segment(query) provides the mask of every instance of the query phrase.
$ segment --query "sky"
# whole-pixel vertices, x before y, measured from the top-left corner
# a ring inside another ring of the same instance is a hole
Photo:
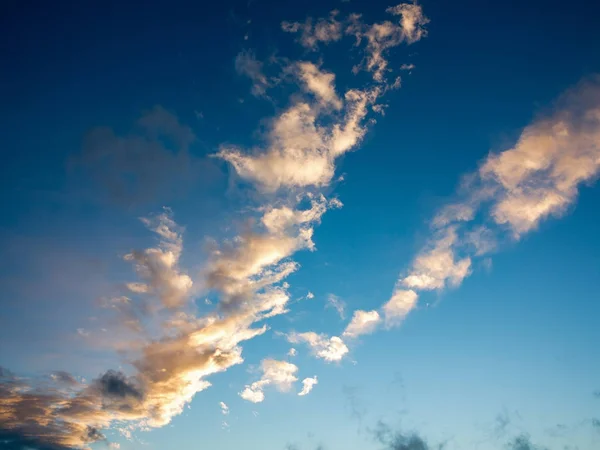
[[[0,450],[116,449],[413,450],[592,450],[600,447],[600,246],[599,223],[600,123],[600,5],[587,1],[423,1],[418,2],[245,0],[224,2],[9,2],[2,6],[0,57],[1,170],[0,261]]]

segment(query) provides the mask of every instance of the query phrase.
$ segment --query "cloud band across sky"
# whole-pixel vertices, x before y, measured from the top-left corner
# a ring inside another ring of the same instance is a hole
[[[326,210],[343,206],[337,198],[326,198],[324,190],[334,178],[336,159],[359,146],[371,122],[368,116],[380,109],[377,102],[387,91],[399,87],[399,78],[388,81],[387,55],[395,46],[412,44],[424,37],[427,21],[419,5],[405,4],[386,10],[393,20],[367,25],[357,13],[340,20],[335,13],[313,25],[283,23],[283,31],[302,33],[299,43],[315,51],[318,43],[338,42],[343,36],[352,37],[365,58],[355,69],[371,72],[373,81],[359,88],[350,88],[340,94],[335,84],[336,75],[323,67],[322,61],[290,61],[283,69],[300,89],[285,110],[271,119],[264,145],[249,149],[223,144],[215,156],[229,163],[238,176],[258,192],[259,204],[251,207],[254,224],[241,234],[214,247],[199,280],[181,267],[184,229],[177,224],[170,209],[140,221],[157,236],[158,245],[125,253],[124,261],[131,263],[139,279],[124,283],[118,295],[103,297],[99,304],[112,314],[114,320],[104,328],[130,368],[125,372],[109,370],[89,383],[71,383],[68,374],[50,379],[20,378],[3,369],[0,384],[0,438],[11,445],[53,449],[80,448],[106,439],[101,431],[112,427],[128,438],[133,430],[165,426],[189,404],[195,394],[212,385],[206,378],[243,362],[241,343],[267,332],[266,319],[287,313],[290,296],[285,278],[300,267],[291,258],[297,250],[314,250],[313,232]],[[188,159],[188,148],[196,136],[163,108],[156,108],[139,121],[144,136],[126,141],[105,133],[87,141],[83,163],[93,169],[98,161],[106,161],[106,148],[121,147],[128,151],[110,151],[109,164],[131,166],[140,153],[126,145],[151,143],[162,158],[151,170],[161,173],[163,159],[175,167]],[[299,367],[286,361],[266,359],[261,362],[262,377],[248,385],[239,395],[250,402],[262,402],[265,390],[272,386],[285,393],[298,381]],[[348,350],[342,339],[308,332],[287,335],[290,340],[312,346],[316,355],[328,361],[339,361]],[[236,60],[236,70],[253,80],[252,94],[265,97],[273,82],[263,75],[263,64],[257,61],[252,52],[242,52]],[[215,310],[201,315],[193,301],[196,293],[210,290],[220,298]],[[304,377],[297,395],[306,396],[318,383],[317,376]],[[167,136],[180,151],[174,157],[165,150],[161,138]],[[80,330],[85,339],[98,339],[96,331]],[[355,316],[355,330],[370,320]],[[230,411],[224,403],[220,406],[223,413]],[[101,179],[111,186],[119,183]]]

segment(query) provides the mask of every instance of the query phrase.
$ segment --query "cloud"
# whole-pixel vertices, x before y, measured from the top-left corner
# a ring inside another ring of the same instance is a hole
[[[335,78],[334,73],[321,71],[318,66],[310,62],[299,62],[297,65],[298,76],[304,84],[307,91],[313,93],[321,104],[325,107],[329,106],[335,109],[342,109],[342,102],[337,95],[334,82]]]
[[[345,319],[345,313],[346,303],[342,299],[337,296],[333,294],[328,294],[327,299],[326,308],[334,308],[337,312],[341,319]]]
[[[290,349],[287,354],[290,357],[295,357],[297,354],[297,350],[294,348],[290,348]]]
[[[297,394],[300,396],[304,396],[311,392],[313,388],[317,383],[318,385],[318,380],[316,376],[315,376],[311,378],[306,378],[302,380],[302,384],[303,384],[302,390]]]
[[[445,447],[443,443],[432,447],[425,439],[415,432],[409,433],[405,433],[401,431],[392,431],[391,428],[382,422],[379,422],[373,433],[376,440],[385,446],[386,449],[393,450],[441,450]]]
[[[369,334],[375,331],[381,320],[380,314],[376,311],[368,311],[358,310],[354,312],[351,322],[348,325],[343,333],[343,337],[355,338],[361,335]]]
[[[387,9],[388,13],[400,17],[400,21],[396,23],[385,21],[371,25],[365,25],[362,21],[360,15],[350,15],[349,24],[346,29],[346,33],[355,37],[357,46],[366,41],[366,55],[363,63],[354,68],[355,72],[364,69],[373,74],[373,79],[378,82],[384,82],[386,73],[389,72],[386,56],[388,50],[403,43],[412,44],[424,38],[427,34],[425,26],[430,21],[424,14],[419,4],[404,3]]]
[[[291,33],[300,33],[299,42],[306,48],[312,50],[317,50],[319,43],[328,43],[340,40],[342,36],[342,28],[343,24],[336,19],[339,13],[337,10],[333,10],[328,19],[322,18],[318,19],[313,23],[313,18],[307,18],[304,23],[283,21],[281,25],[283,31]]]
[[[542,447],[532,444],[528,435],[523,434],[516,437],[507,444],[507,448],[511,450],[548,450],[546,447]]]
[[[306,188],[312,186],[320,187],[328,185],[334,176],[335,166],[335,159],[355,147],[362,139],[366,131],[366,125],[363,120],[368,112],[368,105],[374,103],[380,92],[374,89],[364,91],[355,89],[347,91],[344,97],[345,104],[344,113],[336,119],[329,121],[328,125],[320,124],[324,116],[329,116],[328,112],[320,108],[320,99],[315,103],[299,101],[288,108],[280,115],[272,120],[267,137],[267,146],[263,149],[255,149],[250,153],[231,145],[222,146],[217,155],[231,164],[241,178],[256,184],[260,191],[270,193],[282,188]]]
[[[219,401],[220,410],[221,408],[221,413],[224,415],[228,415],[230,411],[228,405],[221,401],[220,403]]]
[[[419,5],[405,4],[388,9],[389,13],[400,16],[399,25],[388,21],[379,24],[365,25],[358,14],[342,21],[336,20],[337,12],[332,13],[329,19],[319,19],[314,26],[311,18],[303,24],[298,22],[283,22],[282,27],[285,31],[301,34],[300,41],[306,48],[315,49],[319,42],[332,42],[341,39],[343,32],[355,37],[357,46],[366,41],[365,69],[372,72],[378,85],[363,89],[348,89],[341,99],[336,92],[334,74],[324,71],[316,64],[309,62],[301,62],[291,65],[305,90],[314,95],[313,101],[298,97],[287,109],[272,120],[265,138],[266,145],[247,151],[233,145],[223,145],[217,155],[231,164],[241,178],[255,184],[263,192],[271,193],[283,188],[298,188],[321,187],[329,185],[335,173],[335,160],[358,145],[366,133],[368,123],[365,119],[368,111],[373,106],[378,109],[376,100],[389,89],[399,87],[399,79],[392,83],[386,82],[387,64],[384,55],[388,50],[403,43],[413,43],[425,36],[424,25],[428,22]],[[246,54],[242,54],[244,73],[251,73],[256,85],[265,86],[266,80],[258,63]]]
[[[580,184],[594,180],[600,168],[600,77],[596,76],[571,89],[560,97],[551,113],[538,118],[523,130],[514,147],[499,153],[490,154],[475,173],[466,176],[458,196],[463,199],[446,206],[433,219],[434,235],[429,245],[415,259],[407,275],[400,278],[398,285],[415,290],[441,289],[449,286],[458,286],[471,272],[472,258],[487,255],[497,248],[504,233],[508,231],[513,239],[518,239],[524,234],[535,229],[543,218],[562,215],[575,200]]]
[[[253,95],[259,97],[265,95],[267,90],[271,85],[268,79],[263,72],[263,63],[258,60],[253,52],[248,50],[244,50],[237,55],[235,61],[235,67],[237,72],[248,77],[252,82],[252,89],[251,91]]]
[[[424,290],[440,289],[446,287],[446,285],[455,286],[459,285],[466,276],[470,274],[471,259],[468,257],[457,259],[455,255],[454,249],[457,239],[457,234],[455,229],[450,227],[446,229],[432,240],[430,247],[422,251],[415,259],[410,270],[408,275],[401,280],[400,284],[407,288],[413,289]]]
[[[125,254],[125,260],[132,263],[138,279],[121,284],[127,295],[109,295],[98,302],[118,321],[105,326],[128,367],[125,372],[107,370],[88,384],[68,385],[66,375],[51,380],[51,388],[35,379],[17,379],[3,370],[0,385],[0,429],[10,445],[49,448],[78,448],[105,439],[100,431],[118,425],[127,436],[137,429],[162,427],[183,411],[197,393],[211,386],[207,378],[242,363],[242,343],[267,333],[266,319],[288,312],[290,297],[284,280],[300,266],[290,258],[299,250],[314,250],[313,232],[326,210],[342,206],[338,199],[327,199],[320,190],[332,183],[336,159],[355,148],[362,140],[370,123],[367,114],[389,87],[380,85],[349,89],[338,95],[333,74],[312,62],[293,63],[302,92],[268,123],[264,144],[248,150],[228,145],[221,146],[217,156],[229,162],[242,180],[257,189],[262,204],[250,208],[248,225],[244,232],[214,246],[200,275],[199,287],[180,265],[183,248],[183,229],[174,221],[171,209],[141,220],[158,238],[157,244]],[[186,184],[201,164],[191,157],[188,149],[196,139],[192,130],[163,108],[157,107],[142,116],[131,134],[119,137],[109,128],[93,129],[86,138],[78,164],[114,198],[126,204],[157,199],[157,195]],[[267,358],[261,362],[262,377],[243,389],[239,396],[252,402],[263,402],[267,385],[286,392],[298,381],[296,365]],[[289,342],[307,344],[315,356],[329,362],[341,360],[349,351],[341,337],[308,332],[287,334]],[[270,85],[253,53],[244,52],[236,58],[236,69],[252,78],[254,95],[263,95]],[[316,44],[338,40],[334,14],[328,19],[316,21],[305,37]],[[196,288],[211,291],[218,299],[217,306],[201,316],[191,298]],[[316,382],[316,377],[304,379],[302,391],[308,391]],[[97,334],[81,329],[92,343]],[[291,25],[302,33],[301,26]]]
[[[139,401],[143,396],[143,394],[139,388],[134,385],[135,381],[129,380],[126,377],[123,373],[110,370],[103,375],[95,382],[102,395],[109,398],[119,398],[123,399],[128,398],[132,398]]]
[[[293,332],[288,334],[287,338],[290,343],[306,343],[311,349],[316,357],[323,359],[328,362],[336,362],[341,360],[349,351],[342,339],[336,336],[328,337],[323,334],[319,334],[312,332],[297,333]]]
[[[270,359],[266,359],[261,362],[261,369],[263,373],[262,377],[257,381],[250,385],[246,385],[243,391],[239,395],[246,400],[254,403],[258,403],[264,401],[264,388],[267,386],[275,386],[280,392],[288,392],[294,383],[298,380],[295,375],[299,368],[289,362]]]
[[[566,92],[558,101],[554,113],[546,117],[542,117],[524,129],[514,147],[497,154],[491,154],[480,168],[478,174],[482,181],[494,189],[492,200],[491,215],[496,224],[507,224],[517,236],[532,230],[538,226],[539,221],[549,216],[560,216],[577,197],[579,185],[596,178],[600,167],[600,76],[580,83],[577,87]]]
[[[146,293],[150,292],[158,296],[165,307],[172,308],[182,306],[188,299],[193,283],[190,277],[177,267],[182,250],[182,229],[176,225],[172,218],[172,211],[166,207],[163,213],[156,217],[150,218],[143,218],[142,222],[159,236],[161,240],[158,247],[147,249],[143,251],[134,251],[125,255],[124,259],[135,263],[136,273],[148,283],[127,283],[128,290],[138,293]]]
[[[213,183],[220,175],[220,171],[212,161],[195,157],[189,151],[190,147],[196,140],[195,134],[188,126],[181,124],[176,116],[159,105],[141,115],[133,130],[127,135],[119,136],[109,127],[97,127],[90,130],[84,138],[81,153],[71,161],[71,168],[80,170],[86,182],[92,182],[107,199],[117,204],[127,207],[168,200],[186,191],[197,181],[207,185]]]
[[[411,290],[396,289],[388,302],[384,304],[382,308],[385,316],[385,321],[388,326],[400,323],[412,309],[416,306],[418,295],[415,291]]]
[[[516,241],[525,234],[536,229],[545,218],[561,216],[575,202],[581,185],[596,180],[600,167],[600,76],[596,75],[568,90],[559,98],[551,112],[539,117],[523,129],[515,145],[505,151],[490,154],[474,173],[465,176],[457,194],[459,200],[442,207],[432,222],[433,232],[428,244],[418,253],[408,270],[399,277],[391,299],[382,307],[388,324],[398,323],[415,307],[419,291],[438,290],[459,285],[471,273],[473,259],[483,257],[482,266],[491,267],[491,260],[488,255],[499,247],[507,234]],[[517,440],[517,444],[525,447]]]

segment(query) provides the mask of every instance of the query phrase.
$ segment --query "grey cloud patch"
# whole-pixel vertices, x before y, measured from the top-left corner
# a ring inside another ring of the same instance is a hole
[[[425,439],[415,432],[406,433],[399,431],[393,431],[389,426],[382,422],[379,422],[373,432],[375,439],[379,442],[384,445],[386,450],[441,450],[445,448],[445,444],[430,445]]]
[[[516,437],[507,444],[506,448],[510,450],[550,450],[546,447],[543,447],[535,445],[531,442],[530,438],[527,434],[523,434]]]
[[[71,168],[82,173],[96,187],[100,187],[104,197],[114,203],[128,207],[172,198],[185,192],[196,182],[207,186],[215,182],[222,174],[215,162],[208,158],[201,158],[191,154],[189,148],[196,140],[196,136],[190,127],[183,125],[175,115],[160,106],[155,106],[140,117],[132,131],[125,135],[117,135],[112,128],[102,126],[91,129],[83,139],[82,152],[71,160]]]
[[[72,447],[66,447],[61,445],[45,443],[41,440],[34,437],[30,437],[17,432],[13,432],[0,429],[0,449],[3,450],[72,450]],[[92,433],[97,432],[94,429]]]
[[[127,378],[122,372],[118,372],[113,370],[109,370],[97,380],[96,384],[99,388],[101,393],[106,396],[111,397],[123,398],[132,397],[136,399],[141,399],[143,395],[142,391],[134,385],[132,381],[127,379]]]

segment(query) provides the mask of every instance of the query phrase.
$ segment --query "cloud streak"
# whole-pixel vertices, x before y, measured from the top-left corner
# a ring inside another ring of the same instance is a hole
[[[249,208],[247,227],[239,234],[214,245],[197,283],[181,266],[185,228],[176,223],[171,210],[140,220],[159,239],[156,245],[126,253],[124,260],[132,264],[138,279],[125,281],[119,294],[100,299],[99,304],[118,319],[107,327],[127,367],[127,371],[106,371],[88,384],[74,384],[69,374],[56,375],[50,388],[35,379],[19,379],[3,370],[0,382],[0,430],[15,447],[19,442],[42,448],[78,448],[105,439],[100,430],[119,426],[127,436],[137,429],[145,430],[166,425],[188,405],[196,394],[212,385],[208,378],[243,362],[242,343],[268,332],[267,319],[289,312],[289,285],[283,281],[300,267],[291,258],[299,250],[316,250],[312,236],[326,210],[342,207],[340,200],[326,197],[323,189],[332,184],[337,159],[361,144],[371,122],[368,116],[379,100],[395,83],[387,83],[382,63],[366,69],[373,72],[376,83],[343,91],[337,89],[335,75],[324,68],[321,62],[294,61],[283,72],[294,74],[299,90],[283,110],[268,122],[264,142],[251,148],[223,144],[215,156],[229,163],[240,179],[255,189],[260,203]],[[139,196],[155,198],[152,188],[171,181],[174,173],[180,182],[190,165],[189,147],[195,140],[195,134],[170,113],[159,106],[142,116],[133,135],[119,138],[111,129],[96,129],[87,137],[80,163],[113,195],[130,203]],[[286,392],[297,382],[298,367],[286,361],[263,359],[260,366],[262,377],[245,387],[239,396],[254,403],[263,401],[267,386]],[[351,22],[339,27],[335,12],[327,19],[290,25],[286,31],[301,33],[300,43],[313,49],[319,44],[339,40]],[[341,337],[308,332],[286,334],[289,342],[307,344],[315,356],[329,362],[339,362],[349,351]],[[265,95],[271,84],[252,52],[242,52],[235,61],[238,72],[252,78],[254,95]],[[388,11],[402,17],[399,25],[404,37],[379,43],[381,57],[397,44],[414,42],[424,35],[410,30],[406,12]],[[198,292],[214,294],[219,299],[215,309],[200,315],[194,300]],[[373,315],[357,315],[348,335],[356,336],[370,332]],[[371,28],[354,15],[352,33],[358,41]],[[300,395],[307,395],[317,382],[317,377],[305,378]],[[367,44],[365,59],[373,59],[373,44]],[[136,183],[128,185],[132,173]]]
[[[419,292],[458,286],[471,273],[474,260],[485,256],[498,249],[499,243],[508,239],[515,241],[538,228],[540,223],[547,218],[562,216],[575,202],[581,185],[596,180],[600,167],[600,76],[594,76],[581,82],[561,95],[550,112],[540,116],[522,131],[514,146],[502,152],[490,153],[476,171],[465,176],[457,194],[458,200],[443,207],[432,220],[432,238],[415,258],[408,271],[399,278],[391,299],[383,307],[387,321],[395,316],[403,319],[416,305]]]

